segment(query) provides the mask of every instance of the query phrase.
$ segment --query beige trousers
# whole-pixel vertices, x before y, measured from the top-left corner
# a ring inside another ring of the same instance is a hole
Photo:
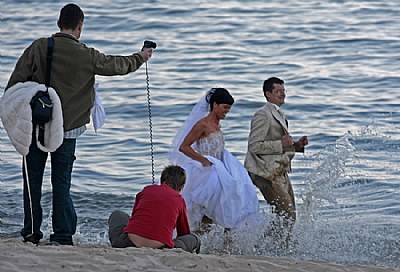
[[[283,216],[289,221],[295,222],[296,218],[295,200],[292,186],[289,178],[287,173],[273,180],[269,180],[259,176],[252,173],[249,173],[254,185],[259,188],[264,197],[268,204],[269,204],[273,207],[273,211],[280,216]]]

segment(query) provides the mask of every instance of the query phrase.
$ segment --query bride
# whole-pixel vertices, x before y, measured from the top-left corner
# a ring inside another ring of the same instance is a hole
[[[179,165],[185,169],[187,180],[182,194],[186,202],[190,226],[194,230],[199,230],[202,223],[214,223],[225,228],[234,228],[245,219],[258,211],[258,199],[256,191],[248,175],[247,171],[243,166],[230,152],[225,149],[223,133],[221,129],[220,120],[225,119],[234,102],[233,98],[225,88],[213,88],[204,95],[193,109],[186,121],[175,137],[169,157],[170,163]]]

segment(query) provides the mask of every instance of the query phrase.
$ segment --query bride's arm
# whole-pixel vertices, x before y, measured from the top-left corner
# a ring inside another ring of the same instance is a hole
[[[201,137],[205,132],[206,127],[204,123],[201,121],[197,123],[196,123],[191,130],[187,135],[180,146],[179,151],[183,153],[187,156],[194,160],[199,161],[203,166],[208,167],[206,166],[211,166],[212,164],[207,158],[198,153],[191,147],[193,143],[197,140],[201,138]]]

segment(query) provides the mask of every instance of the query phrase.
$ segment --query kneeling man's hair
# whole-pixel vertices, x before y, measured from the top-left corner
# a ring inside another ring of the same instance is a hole
[[[176,190],[180,189],[185,183],[186,181],[186,176],[185,171],[182,167],[175,165],[171,165],[166,167],[165,167],[161,175],[161,184],[166,184]]]

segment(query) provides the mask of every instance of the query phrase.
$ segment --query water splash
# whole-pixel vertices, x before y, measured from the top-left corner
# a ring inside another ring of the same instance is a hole
[[[392,223],[386,224],[385,216],[391,216],[378,213],[374,216],[370,216],[368,211],[375,206],[372,191],[376,196],[381,189],[387,194],[385,190],[379,187],[388,186],[370,174],[368,167],[369,163],[363,157],[373,154],[379,157],[379,151],[382,147],[382,143],[387,142],[388,137],[380,132],[376,126],[366,126],[357,133],[348,132],[337,140],[334,145],[328,147],[309,160],[316,165],[313,170],[308,176],[308,185],[302,194],[294,236],[297,244],[289,254],[294,257],[310,260],[324,260],[342,263],[357,263],[389,265],[400,268],[400,240],[398,234],[398,226]],[[375,161],[372,166],[377,167]]]
[[[308,191],[303,195],[302,200],[303,204],[299,212],[303,215],[302,218],[304,219],[308,218],[312,221],[318,208],[325,202],[332,204],[338,204],[336,197],[335,199],[334,189],[339,186],[339,179],[346,177],[347,173],[346,161],[354,157],[354,153],[355,149],[349,141],[350,134],[346,134],[337,140],[335,145],[327,148],[323,151],[315,155],[311,160],[317,163],[317,167],[311,173],[307,179],[308,181]]]
[[[357,263],[369,265],[379,265],[395,267],[400,267],[400,239],[398,235],[399,227],[390,220],[385,220],[384,217],[370,216],[368,211],[376,205],[371,198],[370,194],[377,191],[381,183],[372,176],[364,169],[360,169],[359,164],[369,166],[363,159],[364,153],[364,148],[368,147],[367,152],[378,150],[382,142],[387,142],[388,138],[372,125],[361,129],[356,133],[349,132],[337,139],[333,145],[327,146],[324,150],[307,159],[313,165],[312,170],[306,177],[308,184],[300,193],[301,197],[298,201],[298,218],[292,233],[292,243],[287,247],[282,246],[271,234],[271,217],[269,209],[261,212],[263,219],[256,220],[251,226],[245,224],[229,233],[219,226],[213,226],[208,234],[202,235],[203,247],[202,252],[208,254],[221,254],[260,255],[276,257],[290,257],[306,260],[322,260],[348,264]],[[366,139],[372,142],[366,145],[362,144]]]
[[[216,225],[211,225],[210,230],[201,236],[202,242],[202,253],[211,254],[219,254],[250,255],[265,255],[267,249],[273,242],[271,237],[266,234],[271,232],[271,223],[273,218],[269,209],[265,210],[263,208],[260,212],[249,217],[238,226],[231,230],[227,230],[220,226]]]

